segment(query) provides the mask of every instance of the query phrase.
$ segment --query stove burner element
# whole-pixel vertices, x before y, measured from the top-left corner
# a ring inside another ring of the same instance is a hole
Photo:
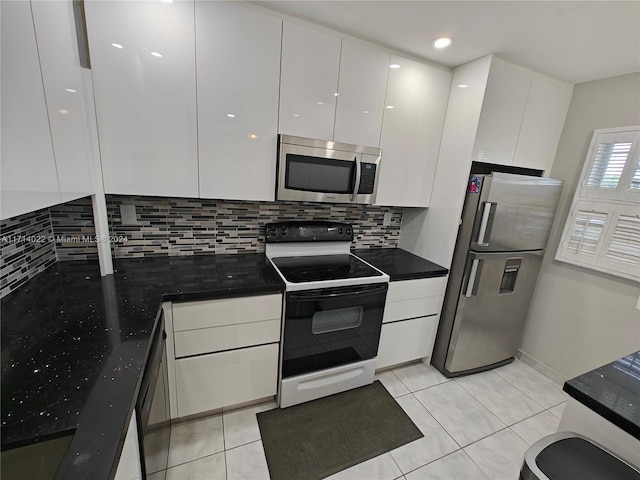
[[[333,254],[331,255],[326,255],[291,257],[280,257],[272,258],[272,262],[276,265],[287,281],[294,283],[301,283],[315,281],[321,281],[352,278],[373,277],[379,276],[382,274],[352,255],[348,254]]]
[[[308,281],[314,281],[326,279],[347,278],[350,270],[350,265],[348,264],[335,264],[319,265],[316,267],[304,267],[296,269],[292,269],[290,273],[292,278],[296,279],[295,281],[301,282]]]

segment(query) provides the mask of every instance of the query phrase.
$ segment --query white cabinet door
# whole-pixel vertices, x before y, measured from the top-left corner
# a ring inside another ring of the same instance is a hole
[[[130,423],[126,434],[122,451],[115,475],[114,480],[137,480],[142,479],[140,451],[138,436],[137,417],[137,413],[134,411],[131,417]]]
[[[177,396],[177,416],[181,417],[267,397],[275,395],[277,390],[277,380],[279,344],[278,343],[175,360]]]
[[[381,170],[376,203],[382,205],[425,207],[429,206],[444,121],[451,78],[451,72],[392,55],[391,62],[400,68],[390,69],[381,138],[382,157]]]
[[[51,138],[32,16],[29,2],[1,2],[1,129],[1,198],[1,215],[3,219],[60,203],[61,199]]]
[[[539,75],[534,75],[530,89],[526,108],[522,122],[515,154],[514,165],[543,170],[548,174],[555,158],[556,151],[566,116],[573,86]]]
[[[340,60],[341,42],[340,37],[285,20],[283,27],[280,97],[279,133],[332,141],[333,137]]]
[[[198,92],[198,128],[200,197],[207,198],[272,201],[275,197],[276,161],[281,40],[282,20],[242,6],[220,2],[196,2],[196,41]]]
[[[438,324],[439,315],[383,324],[380,339],[376,363],[376,370],[394,365],[431,356]]]
[[[386,88],[389,71],[390,55],[382,51],[343,38],[341,54],[337,104],[336,110],[334,138],[335,142],[341,142],[375,147],[379,146],[383,115]]]
[[[78,49],[72,1],[32,1],[31,3],[48,112],[62,201],[67,201],[91,194],[93,192],[88,147],[85,135],[86,116],[81,71],[78,58]]]
[[[521,125],[527,103],[531,81],[530,72],[522,68],[494,57],[492,60],[475,141],[472,159],[475,161],[506,165],[512,165],[514,158]]]
[[[194,8],[194,1],[176,1],[169,3],[158,1],[96,1],[85,3],[105,192],[110,193],[194,197],[198,197],[198,178],[196,116],[196,94]]]

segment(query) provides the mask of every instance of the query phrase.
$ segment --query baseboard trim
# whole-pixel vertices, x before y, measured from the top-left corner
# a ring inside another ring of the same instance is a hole
[[[516,356],[520,360],[554,382],[562,386],[567,379],[564,375],[540,361],[519,349]]]

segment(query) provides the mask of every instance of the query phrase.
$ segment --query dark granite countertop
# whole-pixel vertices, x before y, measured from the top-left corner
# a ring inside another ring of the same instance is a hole
[[[115,274],[100,277],[98,263],[78,261],[58,263],[28,282],[19,290],[1,300],[1,348],[2,389],[1,394],[2,450],[53,438],[76,431],[56,477],[104,479],[113,477],[118,457],[135,402],[151,336],[163,301],[187,301],[248,294],[283,291],[284,285],[263,254],[235,254],[180,257],[153,257],[115,260]]]
[[[448,274],[448,269],[399,248],[373,248],[371,249],[357,249],[351,250],[354,254],[389,275],[391,281],[415,279],[445,276]]]
[[[575,399],[636,438],[640,440],[640,351],[631,354],[565,382],[563,390]]]

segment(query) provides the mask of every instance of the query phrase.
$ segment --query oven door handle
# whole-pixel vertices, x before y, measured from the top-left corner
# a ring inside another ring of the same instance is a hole
[[[328,293],[317,294],[294,293],[290,293],[287,295],[288,299],[299,301],[316,301],[336,298],[348,296],[371,295],[376,295],[387,291],[388,287],[386,283],[382,283],[381,286],[373,288],[361,289],[331,293],[329,293],[332,290],[328,290]],[[336,288],[340,290],[340,287]]]

